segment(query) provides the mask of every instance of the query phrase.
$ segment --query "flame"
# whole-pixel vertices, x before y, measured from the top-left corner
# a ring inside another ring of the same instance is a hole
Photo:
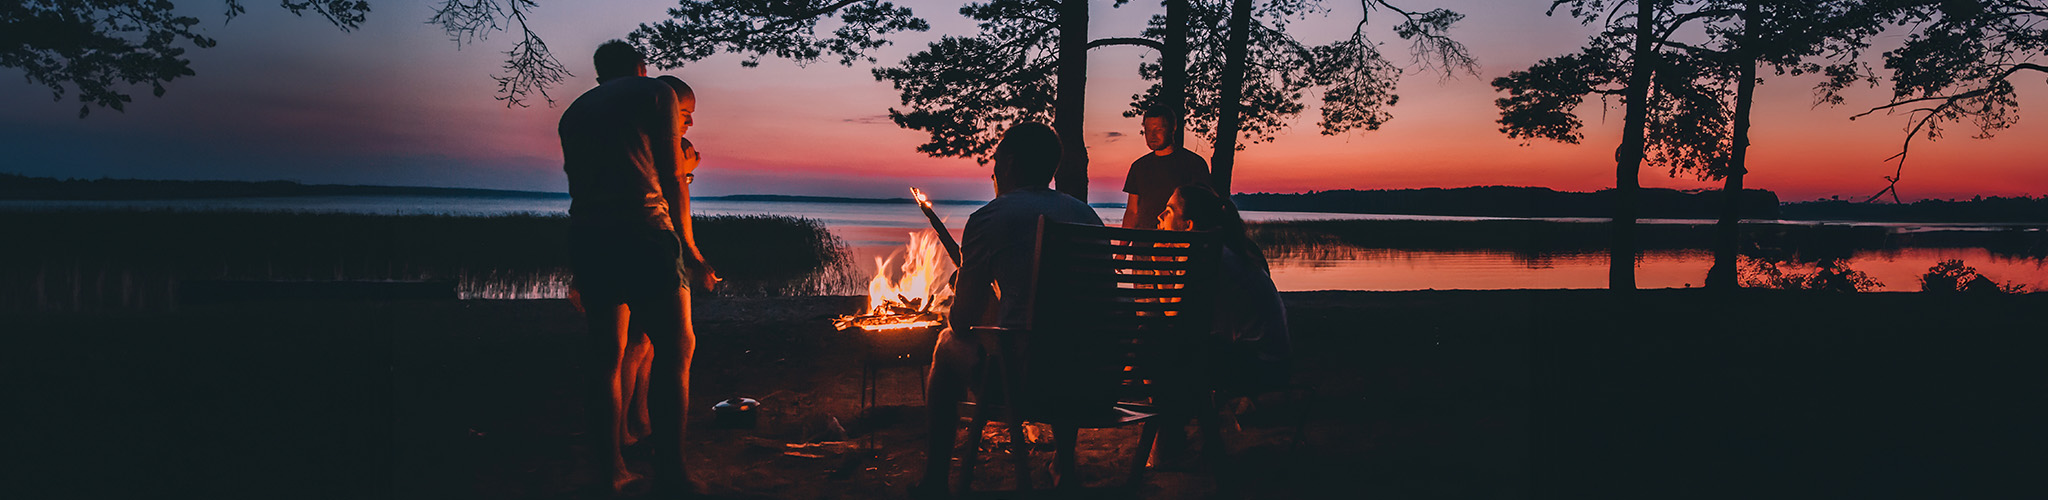
[[[918,188],[912,187],[911,191],[917,203],[921,206],[927,208],[932,207],[932,203],[928,199],[927,195]]]
[[[869,286],[867,308],[861,316],[843,316],[834,321],[843,329],[857,327],[870,331],[893,330],[942,325],[942,316],[950,309],[952,293],[949,277],[954,267],[935,230],[927,229],[910,233],[910,240],[906,246],[884,258],[876,258],[876,273]]]

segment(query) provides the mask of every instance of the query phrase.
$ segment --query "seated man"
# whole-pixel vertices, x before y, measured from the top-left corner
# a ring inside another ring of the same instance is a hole
[[[1049,221],[1101,225],[1101,218],[1084,202],[1048,188],[1061,158],[1061,140],[1051,128],[1039,123],[1022,123],[1007,130],[995,150],[993,178],[996,198],[970,216],[963,235],[963,260],[955,286],[956,294],[948,328],[940,333],[928,379],[928,399],[930,430],[926,472],[923,482],[914,488],[915,495],[943,495],[947,488],[959,403],[965,400],[971,379],[982,359],[986,348],[965,332],[972,326],[1026,327],[1028,322],[1033,250],[1040,215]]]

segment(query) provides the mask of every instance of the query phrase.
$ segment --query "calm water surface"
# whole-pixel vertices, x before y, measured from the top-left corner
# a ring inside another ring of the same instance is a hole
[[[1320,249],[1313,255],[1289,255],[1282,251],[1273,260],[1275,282],[1285,291],[1326,290],[1515,289],[1524,288],[1603,288],[1606,283],[1606,253],[1531,255],[1519,252],[1484,250],[1407,250],[1354,248],[1336,250]],[[498,215],[513,214],[566,215],[567,198],[365,196],[187,200],[97,201],[0,201],[0,210],[32,210],[130,208],[203,211],[241,210],[408,214]],[[860,271],[871,270],[874,260],[902,248],[912,232],[931,227],[921,211],[909,203],[838,203],[701,200],[692,203],[698,215],[785,215],[819,220],[846,242]],[[1871,275],[1891,291],[1917,291],[1918,277],[1939,260],[1960,259],[1994,280],[2024,284],[2031,290],[2048,289],[2048,263],[2036,258],[2002,256],[1980,248],[1906,248],[1855,252],[1848,265]],[[1709,251],[1649,251],[1637,262],[1638,282],[1645,288],[1675,288],[1700,285],[1713,257]],[[1244,215],[1254,221],[1311,220],[1324,219],[1472,221],[1507,218],[1276,212],[1250,211]],[[1884,227],[1898,233],[1949,230],[2004,230],[2014,225],[1840,222],[1831,224]],[[477,292],[481,296],[515,298],[560,296],[564,288],[555,280],[539,280],[535,285]],[[939,205],[934,208],[957,238],[967,218],[980,205]],[[1122,208],[1096,208],[1106,223],[1117,224]],[[1704,224],[1712,221],[1645,219],[1645,223]],[[1567,222],[1598,222],[1602,219],[1557,218],[1544,220]],[[864,294],[863,290],[826,290],[830,293]],[[1796,224],[1820,224],[1825,222],[1755,221]]]

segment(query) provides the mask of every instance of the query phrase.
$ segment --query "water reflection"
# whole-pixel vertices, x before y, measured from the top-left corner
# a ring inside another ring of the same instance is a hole
[[[0,310],[121,310],[165,308],[177,303],[180,280],[343,281],[450,281],[463,299],[542,299],[566,297],[570,281],[560,240],[565,218],[523,216],[475,218],[141,212],[112,214],[54,213],[4,219],[16,234],[43,235],[0,247]],[[1605,225],[1514,221],[1343,220],[1339,221],[1271,221],[1254,224],[1253,233],[1270,257],[1276,284],[1284,291],[1331,290],[1504,289],[1604,288],[1608,280]],[[1931,232],[1909,227],[1758,224],[1744,227],[1745,255],[1779,263],[1782,272],[1810,272],[1818,261],[1836,259],[1882,283],[1881,291],[1916,291],[1929,266],[1958,259],[1991,280],[2048,290],[2048,234],[2035,227],[2000,227],[1995,230]],[[865,292],[874,258],[898,250],[921,225],[851,226],[733,217],[700,224],[700,239],[728,279],[724,292],[751,295],[858,295]],[[1700,286],[1713,257],[1706,249],[1710,225],[1645,225],[1636,278],[1645,289]],[[964,217],[951,214],[956,238]],[[139,251],[134,241],[157,242]]]
[[[1607,284],[1608,256],[1605,252],[1538,253],[1489,250],[1419,250],[1323,247],[1308,252],[1280,251],[1272,262],[1275,283],[1284,291],[1347,290],[1502,289],[1604,288]],[[2048,286],[2048,261],[2039,258],[2003,256],[1980,248],[1895,248],[1852,252],[1844,263],[1881,283],[1880,291],[1918,291],[1920,275],[1943,260],[1961,260],[1993,280],[2027,285],[2029,291]],[[1636,265],[1638,285],[1644,288],[1680,288],[1701,286],[1714,257],[1711,252],[1696,250],[1654,250],[1642,253]],[[1787,272],[1814,272],[1815,264],[1791,262],[1780,265]]]

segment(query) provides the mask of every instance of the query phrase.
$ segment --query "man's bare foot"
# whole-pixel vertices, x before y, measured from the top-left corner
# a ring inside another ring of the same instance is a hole
[[[619,469],[610,480],[610,492],[615,497],[623,497],[637,493],[646,486],[647,481],[645,477],[624,469]]]

